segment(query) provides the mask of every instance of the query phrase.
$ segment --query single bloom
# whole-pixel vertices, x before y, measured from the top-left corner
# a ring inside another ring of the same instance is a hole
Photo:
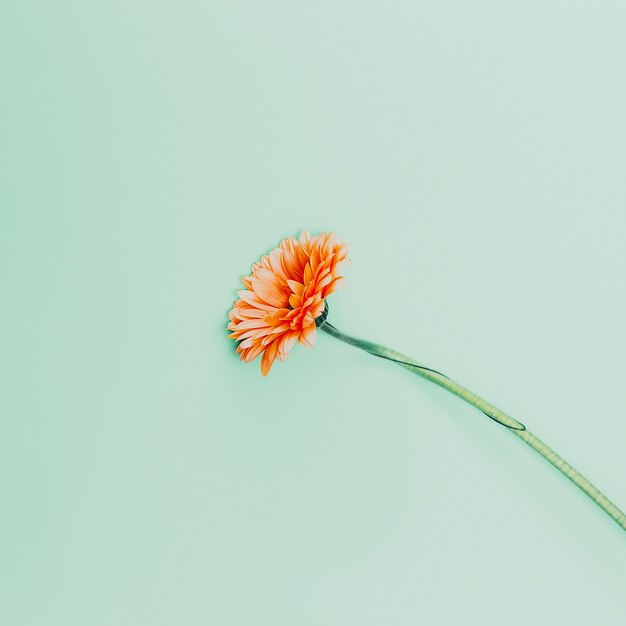
[[[282,240],[279,246],[253,264],[251,274],[241,279],[245,289],[237,292],[239,297],[228,315],[230,322],[227,328],[233,332],[228,336],[239,342],[236,351],[243,361],[250,362],[262,353],[261,372],[266,377],[276,357],[283,361],[297,341],[307,347],[314,347],[316,340],[316,320],[325,312],[325,299],[334,291],[343,286],[345,278],[337,274],[341,263],[348,262],[347,255],[350,248],[333,233],[324,233],[312,237],[304,230],[297,240],[293,237]]]

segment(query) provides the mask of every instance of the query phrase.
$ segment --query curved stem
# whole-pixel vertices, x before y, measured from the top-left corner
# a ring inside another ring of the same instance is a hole
[[[532,448],[577,486],[616,522],[622,529],[626,530],[626,515],[588,480],[553,450],[532,433],[525,428],[525,426],[496,407],[438,371],[425,367],[403,354],[375,343],[352,337],[341,332],[326,321],[319,328],[328,334],[348,344],[361,349],[373,355],[390,360],[447,390],[478,409],[494,420],[505,426],[515,435]]]

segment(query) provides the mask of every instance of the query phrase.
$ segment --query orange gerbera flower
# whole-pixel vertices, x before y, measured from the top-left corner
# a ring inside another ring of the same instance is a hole
[[[325,300],[327,296],[341,286],[345,279],[337,274],[339,264],[346,261],[349,247],[332,233],[325,233],[312,237],[304,230],[297,241],[294,237],[281,241],[278,247],[252,266],[252,274],[241,279],[245,289],[237,292],[239,297],[229,314],[230,322],[227,328],[233,331],[229,336],[239,342],[236,350],[242,360],[249,362],[262,353],[261,370],[263,376],[267,375],[276,357],[284,361],[296,341],[308,347],[314,347],[316,339],[316,320],[325,312]]]

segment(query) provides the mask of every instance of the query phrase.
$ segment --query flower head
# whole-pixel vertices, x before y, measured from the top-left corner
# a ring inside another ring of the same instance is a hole
[[[341,286],[345,279],[337,274],[339,264],[346,261],[349,247],[332,233],[325,233],[312,237],[304,230],[298,240],[289,237],[280,242],[279,246],[253,264],[251,274],[241,279],[245,289],[237,292],[239,297],[229,314],[230,322],[227,329],[234,331],[228,336],[239,342],[236,350],[242,360],[249,362],[262,353],[261,370],[263,376],[267,375],[276,357],[284,361],[296,341],[308,347],[314,347],[316,339],[316,319],[325,311],[325,300],[327,296]]]

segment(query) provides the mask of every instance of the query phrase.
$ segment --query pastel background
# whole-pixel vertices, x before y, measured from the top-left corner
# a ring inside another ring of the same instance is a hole
[[[626,507],[626,246],[626,52],[624,3],[607,1],[269,2],[41,2],[13,0],[1,8],[0,183],[0,623],[10,626],[208,625],[215,626],[577,625],[626,623],[626,534],[544,461],[502,428],[429,383],[322,335],[314,351],[298,347],[263,380],[257,364],[240,364],[225,330],[227,312],[251,263],[286,235],[332,229],[353,245],[348,288],[330,298],[330,320],[342,330],[389,345],[447,373],[526,423],[619,504]]]

